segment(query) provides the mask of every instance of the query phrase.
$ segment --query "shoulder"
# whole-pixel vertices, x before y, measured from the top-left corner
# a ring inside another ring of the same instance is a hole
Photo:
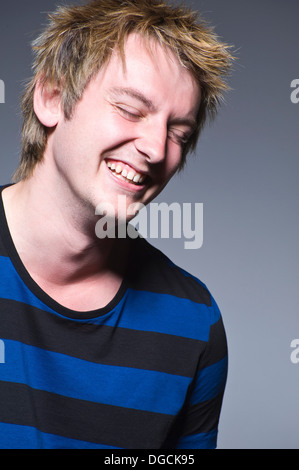
[[[144,289],[163,294],[173,295],[179,298],[186,298],[194,302],[210,306],[212,301],[211,295],[207,287],[203,282],[174,263],[164,254],[159,250],[151,245],[145,240],[141,238],[136,240],[132,247],[131,266],[131,279],[136,288]]]
[[[151,245],[145,240],[141,238],[134,241],[132,245],[132,252],[130,267],[130,287],[135,290],[153,294],[146,297],[152,299],[154,294],[156,305],[160,304],[171,310],[171,315],[176,317],[180,316],[189,329],[195,328],[194,333],[196,329],[196,323],[200,331],[200,339],[207,340],[211,326],[221,321],[221,313],[214,299],[206,285],[199,279],[171,261],[166,255]]]

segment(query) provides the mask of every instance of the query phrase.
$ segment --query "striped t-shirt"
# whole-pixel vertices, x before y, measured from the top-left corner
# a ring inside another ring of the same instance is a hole
[[[218,307],[204,284],[175,265],[164,255],[143,239],[132,240],[130,265],[118,294],[106,307],[90,312],[76,312],[60,305],[47,295],[32,279],[19,258],[10,235],[1,200],[0,211],[0,448],[7,449],[151,449],[172,448],[191,449],[216,447],[218,424],[227,374],[227,349],[225,332]]]

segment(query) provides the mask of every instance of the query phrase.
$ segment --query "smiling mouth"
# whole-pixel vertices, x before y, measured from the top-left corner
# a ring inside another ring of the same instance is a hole
[[[128,166],[121,162],[109,161],[106,162],[106,163],[109,170],[118,178],[129,183],[134,185],[139,186],[143,184],[147,177],[146,175],[137,172],[132,168],[128,169]]]

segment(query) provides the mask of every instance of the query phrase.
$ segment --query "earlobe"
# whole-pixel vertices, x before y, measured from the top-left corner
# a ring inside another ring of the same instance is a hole
[[[52,128],[56,126],[59,120],[61,113],[60,90],[56,87],[52,86],[48,83],[43,83],[40,79],[36,85],[34,93],[34,110],[36,115],[41,123],[48,128]]]

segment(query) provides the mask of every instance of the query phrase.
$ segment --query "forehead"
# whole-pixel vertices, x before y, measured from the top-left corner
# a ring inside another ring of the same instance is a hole
[[[103,69],[101,69],[96,78],[96,83],[107,90],[110,90],[131,87],[139,91],[153,103],[160,106],[172,103],[174,107],[179,106],[182,113],[189,114],[191,111],[195,113],[199,106],[201,94],[199,85],[191,73],[179,61],[173,52],[168,48],[159,44],[157,40],[151,39],[147,40],[136,34],[132,34],[128,36],[124,45],[124,53],[123,58],[117,50],[113,52],[109,61]]]

